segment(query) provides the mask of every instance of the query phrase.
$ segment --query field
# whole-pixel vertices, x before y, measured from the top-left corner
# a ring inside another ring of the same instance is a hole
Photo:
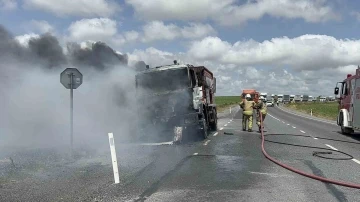
[[[336,119],[338,112],[338,102],[331,102],[325,103],[319,102],[316,102],[312,103],[294,103],[285,105],[285,107],[305,113],[310,114],[312,108],[313,113],[313,117],[314,116],[327,119],[330,120],[336,120]]]
[[[240,96],[216,96],[215,98],[215,102],[217,106],[218,112],[221,112],[225,110],[231,106],[234,106],[240,103]]]

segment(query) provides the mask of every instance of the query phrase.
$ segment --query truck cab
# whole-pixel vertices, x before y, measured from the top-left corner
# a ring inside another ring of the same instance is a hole
[[[216,80],[212,73],[206,67],[180,64],[175,61],[173,65],[160,66],[137,73],[135,77],[138,112],[139,131],[138,135],[144,140],[154,142],[181,141],[182,137],[179,137],[174,134],[175,129],[181,128],[181,132],[186,130],[186,133],[199,134],[201,138],[207,138],[209,129],[213,130],[217,130],[217,114],[215,100],[216,84]]]
[[[352,133],[356,130],[360,130],[360,69],[358,68],[355,75],[349,74],[347,76],[343,81],[337,83],[334,92],[335,96],[339,96],[339,102],[338,109],[339,111],[337,119],[337,123],[341,128],[341,133],[346,134]]]

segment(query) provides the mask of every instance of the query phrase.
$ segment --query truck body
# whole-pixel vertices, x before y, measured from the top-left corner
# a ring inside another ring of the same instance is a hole
[[[308,98],[308,102],[313,102],[313,96],[309,96]]]
[[[260,96],[264,97],[264,102],[268,101],[269,100],[271,99],[268,99],[268,97],[267,93],[262,92],[261,94],[260,92]]]
[[[309,100],[309,95],[303,95],[302,100],[302,102],[308,102]]]
[[[283,98],[283,103],[287,104],[288,103],[290,102],[290,95],[284,95]]]
[[[209,129],[213,130],[217,130],[217,110],[215,102],[216,80],[212,72],[203,66],[183,65],[174,61],[174,65],[169,65],[150,68],[136,74],[136,91],[139,128],[138,134],[142,140],[149,141],[167,141],[180,142],[184,134],[192,136],[191,138],[195,136],[203,138],[207,138]],[[180,134],[174,131],[179,131],[179,127],[183,133]]]
[[[295,95],[294,100],[296,102],[301,102],[301,98],[302,100],[301,95]]]
[[[244,99],[245,99],[246,94],[250,94],[251,96],[251,100],[253,101],[257,101],[259,99],[260,93],[258,92],[254,89],[244,89],[242,92],[241,98]]]
[[[335,96],[339,95],[339,103],[338,108],[339,112],[337,118],[337,125],[341,127],[341,132],[344,134],[349,134],[360,130],[360,67],[357,67],[355,75],[349,74],[347,76],[342,82],[338,82],[335,87],[334,92]],[[339,86],[340,83],[340,88]]]
[[[284,95],[282,94],[278,94],[277,97],[279,103],[282,103],[283,101],[283,99]]]

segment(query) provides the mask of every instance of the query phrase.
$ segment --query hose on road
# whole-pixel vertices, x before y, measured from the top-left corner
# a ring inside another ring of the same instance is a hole
[[[347,153],[340,151],[327,148],[323,147],[316,147],[304,145],[294,144],[281,142],[265,139],[266,142],[270,142],[272,143],[286,145],[299,147],[316,149],[327,150],[332,152],[325,152],[315,151],[313,152],[313,156],[316,156],[320,158],[335,160],[349,160],[353,159],[353,156]],[[287,136],[304,137],[309,138],[313,138],[312,136],[308,135],[302,135],[284,134],[270,134],[272,135],[267,134],[269,135],[264,135],[265,137],[268,136],[282,136],[280,135]],[[322,154],[333,154],[333,152],[335,152],[343,154],[343,155],[347,156],[346,158],[330,157],[322,156]]]
[[[261,131],[260,129],[261,135],[261,150],[265,157],[274,163],[286,169],[291,171],[309,178],[317,180],[323,182],[352,188],[360,189],[360,184],[356,184],[348,182],[339,181],[322,177],[304,172],[288,165],[284,164],[272,157],[268,154],[267,153],[265,149],[265,138],[263,128],[263,124],[262,119],[263,121],[262,114],[263,113],[259,113],[260,115],[260,119]]]

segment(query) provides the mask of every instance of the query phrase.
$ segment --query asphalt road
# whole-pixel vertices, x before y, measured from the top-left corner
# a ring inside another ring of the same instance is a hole
[[[47,173],[47,177],[42,178],[37,175],[32,175],[25,178],[14,178],[0,183],[0,201],[177,201],[352,201],[360,201],[360,191],[358,190],[324,183],[310,179],[291,172],[267,160],[261,152],[260,143],[260,134],[256,132],[256,125],[253,132],[243,132],[241,126],[241,112],[236,113],[222,115],[218,122],[219,130],[211,135],[207,140],[181,145],[138,145],[116,144],[120,177],[120,184],[113,184],[113,177],[109,153],[105,151],[95,157],[83,158],[64,167],[59,164],[56,168],[44,169],[39,173]],[[265,121],[266,140],[317,147],[337,149],[347,153],[360,160],[360,140],[355,136],[345,136],[338,133],[339,128],[334,125],[293,115],[276,108],[269,108],[269,113]],[[326,159],[313,156],[313,151],[324,151],[317,148],[306,148],[266,142],[266,149],[269,154],[282,162],[301,170],[324,177],[356,183],[360,183],[360,161],[352,160],[336,160],[336,158],[346,158],[347,156],[334,152],[325,156],[333,159]],[[310,137],[293,136],[295,135],[309,135]],[[341,141],[328,140],[320,138],[336,139]]]

